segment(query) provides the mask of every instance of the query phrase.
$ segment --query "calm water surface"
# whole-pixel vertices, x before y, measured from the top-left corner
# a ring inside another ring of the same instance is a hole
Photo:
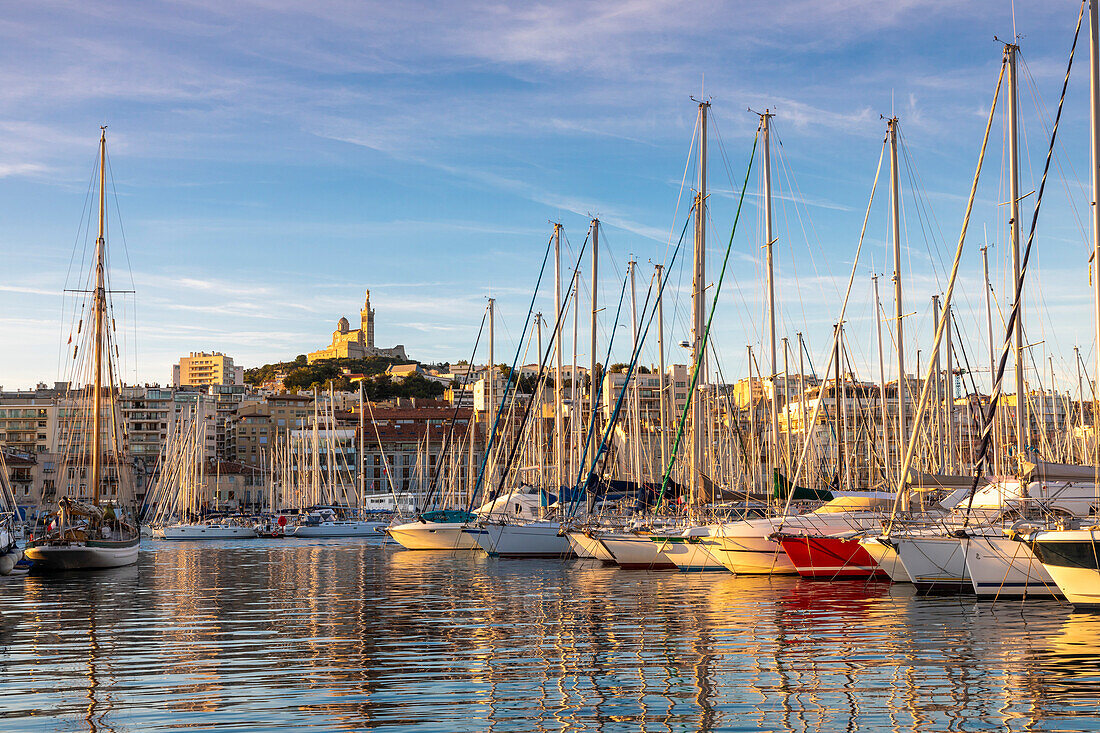
[[[0,731],[333,730],[423,731],[1050,730],[1100,730],[1100,616],[1077,613],[1056,602],[977,603],[972,599],[914,597],[910,587],[859,583],[812,583],[790,578],[624,571],[584,562],[495,560],[476,554],[410,552],[374,541],[280,541],[145,544],[139,565],[119,570],[0,580]]]

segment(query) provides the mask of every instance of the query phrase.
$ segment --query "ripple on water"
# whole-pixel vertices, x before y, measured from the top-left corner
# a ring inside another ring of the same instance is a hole
[[[788,577],[740,577],[717,573],[633,572],[582,562],[492,560],[476,553],[414,553],[372,541],[283,541],[148,544],[137,566],[96,573],[0,579],[0,729],[6,732],[49,730],[140,731],[194,730],[645,731],[748,730],[1100,730],[1100,618],[1052,602],[980,604],[969,598],[915,598],[911,587],[859,582],[815,583]]]

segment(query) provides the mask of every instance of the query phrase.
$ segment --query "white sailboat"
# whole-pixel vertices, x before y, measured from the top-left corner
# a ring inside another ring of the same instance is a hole
[[[93,569],[119,567],[134,564],[138,557],[140,534],[137,526],[121,517],[116,505],[104,505],[101,493],[110,484],[107,469],[113,468],[118,481],[113,490],[132,487],[132,478],[124,454],[124,441],[115,409],[117,390],[114,378],[117,374],[117,348],[112,331],[113,318],[109,316],[106,259],[106,205],[105,200],[106,144],[105,127],[101,129],[99,157],[99,219],[94,262],[95,271],[91,299],[92,329],[84,334],[92,358],[78,361],[79,345],[74,350],[74,369],[91,368],[91,385],[80,390],[81,416],[75,423],[68,439],[66,464],[63,468],[83,471],[86,464],[90,464],[91,502],[85,502],[66,496],[59,501],[57,517],[42,534],[37,533],[27,543],[25,553],[37,566],[49,569]]]

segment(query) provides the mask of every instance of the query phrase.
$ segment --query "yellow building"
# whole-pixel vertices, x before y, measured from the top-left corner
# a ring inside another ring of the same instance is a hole
[[[370,305],[370,291],[367,289],[364,306],[360,312],[360,329],[351,330],[347,317],[341,317],[337,324],[337,328],[332,334],[332,339],[329,347],[307,354],[309,364],[320,360],[345,358],[360,359],[369,356],[383,356],[407,360],[403,345],[399,345],[390,349],[376,348],[374,341],[374,324],[375,312]]]
[[[180,358],[179,363],[173,366],[173,384],[177,387],[219,385],[243,385],[243,367],[235,366],[232,358],[220,352],[191,352],[189,356]]]

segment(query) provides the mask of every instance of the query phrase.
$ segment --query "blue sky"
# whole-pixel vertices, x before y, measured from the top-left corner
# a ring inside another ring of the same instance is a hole
[[[601,301],[614,297],[628,257],[636,256],[643,284],[687,212],[681,192],[700,92],[712,100],[710,276],[716,275],[757,120],[746,108],[775,110],[780,331],[804,332],[819,363],[838,310],[886,126],[880,115],[898,114],[913,174],[905,173],[905,287],[909,354],[928,344],[929,300],[954,247],[1001,56],[1000,38],[1012,38],[1014,22],[1010,3],[819,1],[815,2],[389,3],[189,0],[182,2],[24,3],[8,8],[0,25],[0,238],[5,274],[0,287],[0,385],[20,388],[57,377],[66,278],[94,161],[99,124],[108,124],[114,188],[123,229],[112,223],[116,287],[133,280],[136,296],[120,296],[126,380],[166,381],[174,358],[193,350],[221,350],[249,367],[321,347],[341,314],[354,318],[369,286],[376,309],[378,345],[404,344],[412,357],[426,361],[467,358],[489,293],[499,299],[498,361],[514,349],[552,219],[563,222],[571,253],[583,242],[590,213],[605,222]],[[1086,22],[1036,244],[1027,326],[1037,364],[1052,356],[1064,389],[1075,342],[1092,359],[1092,307],[1087,275],[1088,135]],[[1020,94],[1024,135],[1023,192],[1035,189],[1064,69],[1078,8],[1075,3],[1018,2],[1014,12],[1027,72]],[[745,344],[761,345],[760,177],[754,172],[713,336],[727,379],[745,374]],[[1002,120],[998,115],[970,233],[958,305],[972,360],[986,362],[978,245],[988,230],[996,292],[1004,294],[1008,247]],[[876,197],[848,318],[853,363],[874,378],[870,274],[888,268],[886,187]],[[667,311],[669,344],[686,338],[689,275],[676,271]],[[885,309],[892,311],[889,279],[880,282]]]

